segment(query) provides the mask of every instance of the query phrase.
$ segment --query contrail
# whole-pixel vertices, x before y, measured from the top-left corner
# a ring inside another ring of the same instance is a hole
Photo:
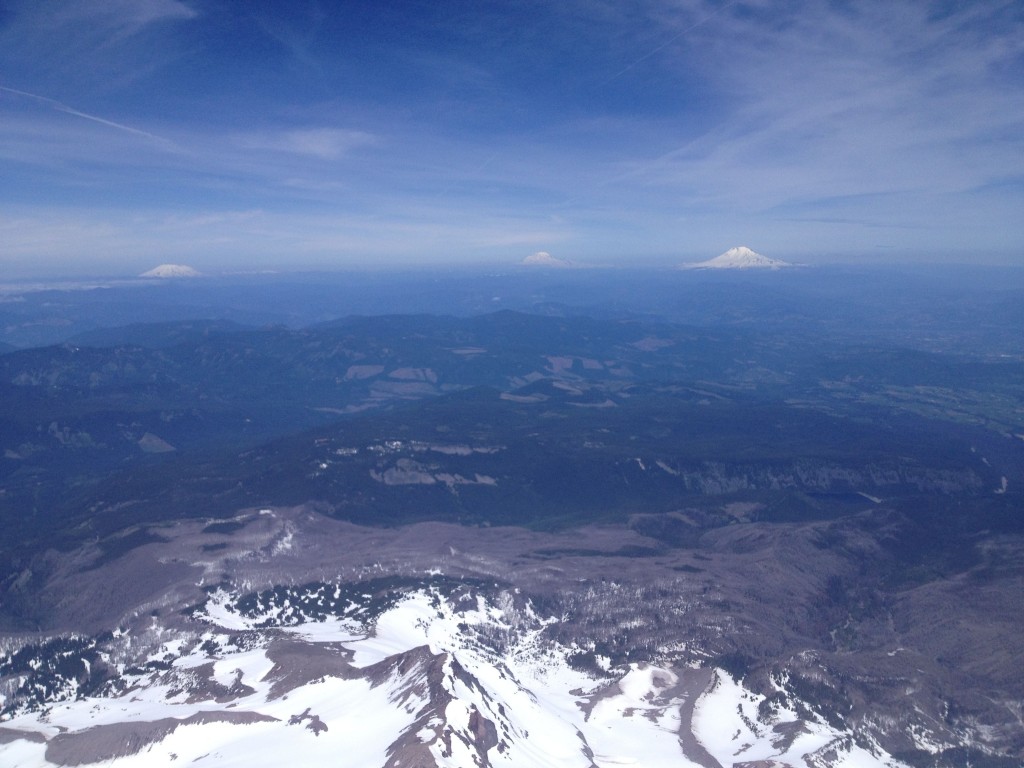
[[[663,43],[631,63],[621,70],[605,80],[603,84],[607,84],[614,80],[665,48],[670,45],[684,35],[696,28],[702,25],[725,10],[739,2],[739,0],[730,0],[690,26],[680,31]]]
[[[91,121],[139,136],[147,138],[169,147],[174,145],[170,141],[154,134],[75,109],[57,100],[36,94],[0,85],[0,91],[29,98],[48,105],[58,111]]]

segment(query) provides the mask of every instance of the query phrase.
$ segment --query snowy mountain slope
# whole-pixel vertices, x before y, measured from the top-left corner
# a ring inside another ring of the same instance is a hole
[[[763,700],[719,670],[633,664],[596,678],[573,669],[567,661],[572,651],[540,640],[546,621],[503,594],[495,601],[459,588],[448,594],[432,586],[410,592],[370,621],[359,617],[371,606],[349,602],[341,613],[307,621],[304,611],[293,611],[291,601],[324,605],[341,587],[325,585],[319,591],[302,588],[266,612],[244,611],[239,597],[219,588],[195,614],[196,630],[176,633],[153,619],[148,656],[135,667],[122,667],[103,694],[80,697],[8,717],[0,732],[0,760],[13,765],[105,765],[121,767],[183,764],[210,758],[219,765],[274,766],[290,761],[307,766],[337,765],[338,756],[357,766],[497,766],[601,768],[625,764],[706,768],[736,764],[865,768],[903,765],[855,744],[850,735],[784,707],[764,709]],[[503,633],[509,642],[500,654],[482,638]]]

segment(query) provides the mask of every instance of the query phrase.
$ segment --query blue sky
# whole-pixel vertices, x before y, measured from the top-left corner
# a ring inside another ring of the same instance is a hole
[[[8,276],[134,273],[163,262],[188,263],[203,271],[338,267],[371,264],[515,263],[536,250],[592,264],[665,264],[708,258],[741,243],[773,257],[809,262],[934,260],[1024,264],[1024,5],[1016,0],[959,2],[880,0],[563,0],[559,2],[362,2],[166,0],[11,0],[0,6],[0,268]]]

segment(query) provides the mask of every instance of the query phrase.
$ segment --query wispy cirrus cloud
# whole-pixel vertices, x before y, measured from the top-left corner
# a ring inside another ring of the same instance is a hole
[[[68,0],[58,3],[13,0],[6,4],[5,24],[0,25],[0,68],[7,85],[37,92],[103,89],[138,81],[176,57],[180,53],[166,34],[166,25],[192,21],[200,16],[190,5],[178,0]]]
[[[711,127],[658,156],[635,164],[629,169],[635,180],[674,187],[687,197],[749,210],[814,198],[913,191],[935,193],[962,192],[1024,171],[1024,87],[1012,74],[1024,49],[1024,20],[1010,3],[977,3],[945,16],[936,16],[930,3],[862,2],[845,9],[829,3],[795,5],[793,12],[770,22],[756,14],[725,14],[697,31],[700,54],[685,61],[699,60],[702,74],[730,97],[728,109]]]
[[[11,19],[4,36],[9,39],[18,36],[38,42],[44,37],[55,38],[73,37],[81,46],[83,37],[95,42],[106,44],[135,35],[155,23],[195,19],[199,14],[195,9],[181,0],[64,0],[59,3],[41,3],[28,0],[14,0],[8,4],[7,11]]]
[[[97,37],[106,39],[107,44],[138,34],[149,26],[162,22],[191,20],[198,16],[198,12],[181,0],[66,0],[44,17],[45,4],[33,4],[37,15],[29,16],[30,24],[46,23],[52,33],[55,29],[80,32],[84,29],[92,29]]]
[[[328,160],[332,160],[340,158],[357,148],[378,144],[381,138],[364,131],[327,127],[316,127],[241,134],[235,137],[235,142],[244,149],[259,150],[299,155]]]

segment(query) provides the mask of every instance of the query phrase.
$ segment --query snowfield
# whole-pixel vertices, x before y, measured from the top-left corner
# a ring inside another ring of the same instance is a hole
[[[763,700],[720,670],[633,664],[597,678],[573,669],[567,660],[572,650],[542,639],[547,621],[527,610],[499,607],[480,596],[448,600],[429,587],[412,592],[368,622],[345,615],[267,626],[268,617],[291,615],[296,605],[286,598],[282,609],[251,615],[238,610],[236,597],[224,590],[214,591],[194,619],[203,631],[162,638],[142,665],[123,672],[123,689],[54,704],[40,711],[22,712],[0,724],[0,764],[14,766],[101,765],[119,768],[205,763],[221,766],[366,766],[434,765],[455,768],[489,766],[611,768],[615,766],[702,768],[739,765],[880,768],[902,765],[886,755],[854,744],[850,735],[777,706],[766,718],[758,709]],[[153,625],[156,636],[173,635],[175,631]],[[483,638],[504,637],[499,649]]]

